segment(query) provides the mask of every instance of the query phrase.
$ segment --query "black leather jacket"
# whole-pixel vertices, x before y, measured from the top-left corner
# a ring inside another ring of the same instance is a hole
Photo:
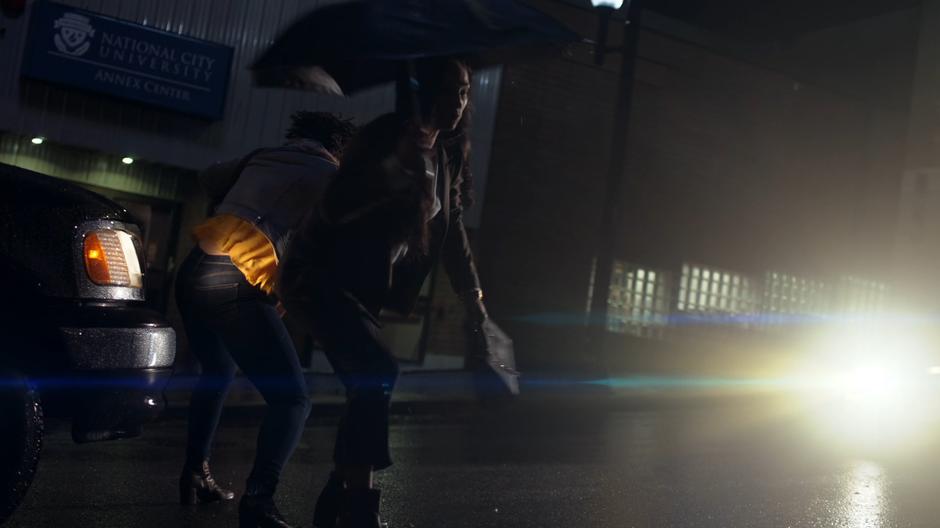
[[[380,117],[380,126],[388,128],[378,135],[383,141],[368,145],[370,162],[344,161],[340,172],[330,185],[320,206],[308,216],[292,242],[280,267],[279,296],[316,295],[316,291],[307,291],[315,281],[305,280],[306,275],[319,274],[352,295],[374,316],[384,307],[405,314],[412,312],[422,286],[437,259],[440,258],[457,294],[481,288],[462,218],[460,191],[462,160],[449,160],[443,147],[437,147],[437,191],[442,209],[429,223],[427,252],[412,249],[402,258],[395,260],[397,246],[406,241],[404,234],[421,214],[419,194],[415,185],[402,185],[402,175],[390,173],[389,159],[393,158],[401,121],[396,115]]]

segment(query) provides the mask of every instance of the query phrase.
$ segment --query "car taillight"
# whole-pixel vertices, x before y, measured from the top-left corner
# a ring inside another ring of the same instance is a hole
[[[134,287],[142,288],[142,275],[132,235],[124,231],[114,230],[98,230],[86,234],[83,245],[85,269],[91,281],[98,285]]]

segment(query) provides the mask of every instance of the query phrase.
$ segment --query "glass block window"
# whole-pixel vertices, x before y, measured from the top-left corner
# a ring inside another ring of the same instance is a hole
[[[762,313],[766,323],[773,324],[782,316],[791,314],[812,315],[819,315],[824,314],[829,310],[830,302],[829,296],[831,292],[823,282],[778,272],[769,272],[765,275]]]
[[[889,293],[889,288],[886,284],[876,281],[850,276],[840,278],[839,291],[836,308],[842,313],[864,315],[885,311]]]
[[[685,263],[682,267],[677,304],[677,309],[681,312],[744,314],[754,313],[757,306],[755,285],[752,280],[743,274]]]
[[[662,337],[663,327],[667,324],[669,311],[670,287],[667,272],[642,267],[619,261],[613,263],[608,303],[608,331],[626,333],[644,337]]]

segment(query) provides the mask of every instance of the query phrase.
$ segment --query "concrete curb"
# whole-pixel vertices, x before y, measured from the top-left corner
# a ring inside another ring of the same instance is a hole
[[[758,393],[751,391],[677,390],[615,390],[601,386],[573,384],[560,388],[534,382],[529,385],[523,383],[521,396],[508,401],[482,402],[475,389],[471,371],[408,371],[401,374],[392,400],[391,413],[400,417],[421,415],[460,416],[483,409],[498,414],[609,412],[607,411],[635,411],[670,408],[688,408],[703,406],[745,404],[774,397],[774,393]],[[307,380],[313,405],[312,418],[332,418],[341,416],[345,403],[345,390],[335,375],[324,373],[307,373]],[[226,404],[226,413],[254,415],[264,412],[264,400],[245,377],[238,377],[234,383]],[[177,376],[166,393],[168,406],[166,414],[171,417],[185,416],[191,391],[196,381],[196,376]]]
[[[471,373],[467,371],[411,371],[400,374],[393,398],[393,409],[401,409],[420,405],[433,407],[458,404],[475,404],[477,397],[473,387]],[[310,390],[314,407],[327,407],[342,406],[345,402],[345,390],[340,382],[333,374],[323,373],[307,373],[305,377]],[[233,383],[226,401],[226,407],[264,407],[264,400],[247,378],[239,375]],[[174,377],[165,394],[169,411],[188,407],[190,394],[197,380],[195,375],[183,375]]]

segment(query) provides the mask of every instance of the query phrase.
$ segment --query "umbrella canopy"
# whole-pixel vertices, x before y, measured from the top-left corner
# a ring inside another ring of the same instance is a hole
[[[544,13],[512,0],[360,0],[319,8],[295,21],[262,55],[252,67],[257,85],[292,87],[337,94],[346,94],[397,80],[402,63],[423,58],[455,56],[465,58],[476,68],[499,64],[552,44],[563,44],[581,40],[580,36]]]

